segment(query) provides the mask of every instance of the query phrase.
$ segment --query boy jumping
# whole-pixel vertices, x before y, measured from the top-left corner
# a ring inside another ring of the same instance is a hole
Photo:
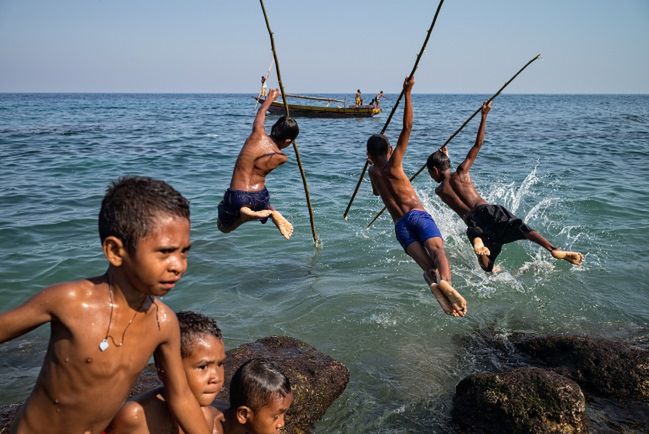
[[[481,120],[475,143],[464,160],[453,173],[450,169],[450,160],[445,147],[431,154],[427,161],[427,168],[431,177],[440,184],[435,190],[436,194],[466,222],[468,228],[466,232],[476,254],[481,268],[487,272],[494,272],[494,263],[504,244],[523,239],[527,239],[536,243],[550,252],[554,258],[565,260],[575,265],[580,265],[585,257],[580,253],[560,250],[514,215],[505,208],[499,205],[488,204],[477,192],[469,173],[484,141],[487,116],[491,107],[491,102],[482,105]]]
[[[402,167],[403,158],[406,151],[413,121],[413,113],[411,99],[411,91],[414,84],[414,76],[404,81],[405,106],[404,110],[403,127],[394,152],[385,135],[372,135],[367,142],[367,155],[371,165],[368,172],[371,180],[374,194],[379,195],[393,218],[397,238],[404,249],[424,271],[424,278],[442,308],[447,314],[459,317],[465,316],[467,309],[466,301],[451,285],[451,270],[444,249],[442,236],[433,219],[425,210]]]
[[[182,364],[178,321],[173,311],[158,298],[168,293],[185,273],[190,242],[190,216],[189,203],[181,194],[164,182],[142,177],[126,177],[112,184],[103,199],[99,216],[99,233],[108,268],[104,275],[55,285],[46,288],[18,307],[0,314],[0,342],[8,341],[46,323],[50,323],[50,340],[42,367],[33,391],[17,415],[12,432],[19,434],[34,434],[38,433],[67,434],[72,433],[101,434],[127,398],[129,390],[153,353],[164,370],[168,405],[184,432],[205,434],[209,432],[197,401],[189,388]]]
[[[270,217],[284,238],[289,239],[293,232],[293,226],[277,211],[271,206],[269,193],[265,186],[265,177],[273,170],[287,161],[288,157],[281,151],[292,143],[299,133],[299,128],[296,121],[292,118],[283,116],[273,125],[270,136],[266,134],[264,124],[267,110],[278,95],[279,90],[273,89],[260,107],[253,124],[252,132],[245,142],[236,161],[231,180],[230,187],[225,193],[223,199],[218,206],[218,230],[227,233],[234,230],[244,223],[253,220],[259,220],[264,224]]]

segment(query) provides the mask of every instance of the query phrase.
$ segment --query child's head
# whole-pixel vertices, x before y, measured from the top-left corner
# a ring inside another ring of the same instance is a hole
[[[272,127],[270,136],[275,143],[282,149],[288,146],[299,134],[299,128],[296,120],[290,117],[281,116]]]
[[[239,424],[245,425],[251,433],[256,434],[277,433],[284,425],[284,417],[293,400],[290,383],[288,379],[275,364],[265,359],[251,359],[241,366],[232,377],[230,385],[230,408]]]
[[[147,177],[127,176],[119,179],[111,184],[108,188],[102,202],[99,214],[99,232],[102,243],[108,236],[113,236],[119,239],[129,253],[133,254],[139,241],[155,229],[156,219],[162,215],[179,217],[189,220],[190,216],[189,202],[177,191],[165,182]]]
[[[433,179],[437,182],[441,182],[443,178],[442,173],[447,170],[450,169],[451,165],[450,159],[447,154],[447,153],[442,150],[439,150],[429,155],[428,159],[426,164],[428,172]]]
[[[373,163],[377,157],[384,157],[388,158],[391,151],[391,147],[387,137],[382,134],[373,134],[367,141],[367,153],[368,157]]]
[[[189,387],[201,406],[208,406],[213,402],[223,386],[224,376],[224,365],[226,356],[221,331],[215,321],[201,314],[190,311],[184,311],[177,314],[180,330],[181,348],[180,348],[183,366]],[[159,375],[164,375],[159,366],[158,369]]]

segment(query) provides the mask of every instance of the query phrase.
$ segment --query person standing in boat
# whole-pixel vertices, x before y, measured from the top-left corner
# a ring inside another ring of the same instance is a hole
[[[261,85],[260,96],[262,97],[266,97],[268,94],[268,89],[267,80],[265,76],[261,76]]]
[[[376,108],[380,108],[380,98],[381,100],[384,96],[384,94],[382,90],[380,92],[375,95],[375,96],[371,101],[370,105]]]
[[[362,95],[360,89],[357,89],[355,96],[355,105],[358,106],[362,106],[363,104]]]
[[[299,128],[297,122],[292,118],[284,116],[280,117],[272,127],[270,136],[266,133],[264,125],[266,114],[271,104],[277,97],[279,93],[279,89],[272,89],[260,107],[253,124],[252,132],[245,142],[236,161],[231,180],[230,187],[225,191],[223,199],[218,206],[218,229],[225,233],[231,232],[247,221],[258,220],[264,223],[270,218],[276,226],[284,238],[289,239],[293,233],[293,225],[271,206],[269,193],[265,186],[265,177],[273,170],[287,161],[288,157],[282,150],[289,146],[299,134]]]

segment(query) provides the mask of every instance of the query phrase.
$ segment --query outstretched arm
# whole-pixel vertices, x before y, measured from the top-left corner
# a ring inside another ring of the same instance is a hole
[[[4,313],[0,314],[0,343],[7,341],[24,334],[45,323],[50,322],[53,318],[53,306],[57,305],[57,301],[61,302],[59,295],[61,294],[60,284],[55,286],[47,288],[40,292],[20,306]]]
[[[204,418],[198,402],[188,386],[187,379],[182,364],[180,352],[180,333],[177,319],[171,310],[162,325],[166,331],[167,340],[159,345],[156,351],[156,359],[160,364],[160,368],[164,371],[163,379],[167,396],[166,396],[171,412],[184,432],[190,434],[209,434],[209,428]]]
[[[469,151],[464,161],[458,166],[457,171],[460,174],[469,172],[479,152],[484,141],[486,126],[487,115],[491,108],[492,103],[491,101],[488,103],[483,103],[482,107],[481,120],[477,135],[475,144]]]
[[[415,82],[414,76],[404,79],[403,87],[405,100],[404,108],[403,127],[397,142],[396,147],[390,159],[390,163],[394,166],[401,166],[407,147],[413,123],[413,112],[411,98],[411,92]]]
[[[265,121],[266,113],[272,102],[277,98],[279,91],[276,89],[272,89],[260,107],[257,114],[253,124],[253,133],[258,132],[263,132],[265,127],[264,126]]]

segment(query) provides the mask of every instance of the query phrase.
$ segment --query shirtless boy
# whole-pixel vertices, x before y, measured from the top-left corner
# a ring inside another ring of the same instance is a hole
[[[221,331],[214,320],[195,312],[188,311],[177,313],[180,330],[182,364],[190,389],[198,401],[211,433],[222,434],[221,422],[222,413],[211,405],[222,388],[224,379],[224,364],[226,356]],[[166,401],[166,391],[164,387],[159,387],[143,394],[127,402],[112,421],[106,434],[155,434],[159,433],[174,434],[182,434],[180,428],[171,414]],[[164,381],[165,373],[155,360],[159,378]]]
[[[451,172],[447,149],[443,148],[431,154],[427,161],[427,168],[431,177],[440,184],[435,190],[437,195],[464,220],[468,227],[466,232],[476,254],[481,268],[488,272],[499,271],[494,269],[495,260],[500,253],[503,245],[518,240],[527,239],[536,243],[550,252],[554,258],[565,260],[575,265],[580,265],[584,258],[581,253],[562,250],[556,247],[505,208],[499,205],[488,204],[477,192],[469,173],[484,141],[487,116],[491,108],[491,102],[482,105],[481,120],[474,146],[470,150],[464,161],[460,164],[455,172]]]
[[[434,220],[425,210],[402,167],[403,157],[406,152],[413,121],[413,114],[411,98],[411,91],[414,84],[414,76],[404,81],[405,106],[404,110],[403,127],[394,152],[385,135],[372,135],[367,142],[367,155],[371,165],[369,173],[375,195],[380,195],[393,219],[397,238],[404,249],[424,271],[424,278],[445,313],[459,317],[465,316],[467,309],[466,301],[451,285],[451,271],[444,249],[442,236]]]
[[[46,323],[50,323],[51,334],[43,365],[33,391],[17,415],[12,432],[22,434],[40,433],[65,434],[75,433],[101,434],[126,400],[130,388],[154,351],[160,366],[167,372],[165,384],[170,408],[185,432],[205,434],[209,432],[197,402],[188,386],[182,365],[178,323],[172,310],[157,298],[168,293],[185,273],[190,242],[190,216],[189,203],[181,194],[164,182],[142,177],[125,177],[112,184],[103,199],[99,216],[99,233],[108,268],[105,275],[52,285],[44,289],[22,305],[0,315],[0,343],[10,340]]]
[[[293,226],[277,211],[270,204],[270,196],[268,191],[265,187],[265,177],[273,170],[287,161],[289,157],[281,151],[289,146],[299,133],[299,127],[294,119],[283,116],[273,125],[270,136],[266,134],[264,124],[267,110],[278,95],[278,89],[272,89],[260,108],[255,119],[252,132],[245,142],[236,161],[231,180],[230,188],[226,190],[223,199],[218,206],[218,229],[227,234],[244,223],[253,220],[259,220],[264,224],[270,217],[284,238],[289,239],[293,232]]]
[[[230,385],[230,407],[224,412],[223,429],[223,434],[278,434],[285,424],[285,415],[292,403],[293,397],[289,380],[274,363],[264,359],[252,359],[241,366],[232,377]]]

